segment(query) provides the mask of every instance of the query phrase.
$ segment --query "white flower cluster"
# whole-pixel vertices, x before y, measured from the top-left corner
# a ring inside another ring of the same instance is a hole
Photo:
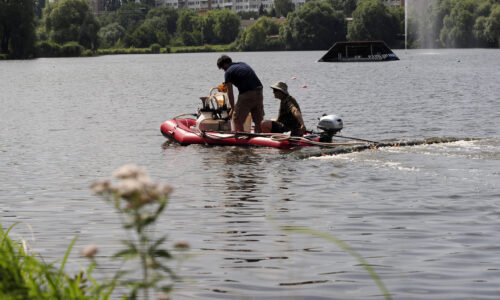
[[[120,181],[116,184],[108,180],[99,180],[94,182],[91,186],[92,191],[96,194],[101,195],[115,195],[124,199],[128,202],[127,208],[137,208],[147,204],[156,202],[160,199],[168,197],[173,190],[171,186],[167,184],[161,184],[153,183],[143,168],[141,168],[134,164],[129,164],[121,167],[113,173],[113,177]]]

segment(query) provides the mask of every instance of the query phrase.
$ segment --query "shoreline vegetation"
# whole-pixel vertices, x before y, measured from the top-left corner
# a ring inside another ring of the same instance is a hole
[[[37,53],[33,58],[62,57],[89,57],[107,55],[134,54],[160,54],[191,53],[222,52],[228,52],[235,51],[234,47],[230,44],[226,45],[214,45],[192,46],[172,46],[162,47],[158,44],[154,44],[150,47],[142,48],[131,47],[127,48],[112,48],[92,50],[90,49],[85,49],[77,44],[76,42],[71,42],[61,46],[61,45],[54,43],[47,43],[45,42],[39,46]],[[7,59],[6,55],[0,55],[0,59]]]
[[[500,2],[496,0],[423,0],[409,3],[407,8],[393,6],[378,0],[324,0],[308,1],[297,9],[290,0],[274,0],[274,6],[267,10],[261,6],[258,11],[236,13],[228,9],[199,10],[177,9],[167,6],[155,6],[152,0],[130,1],[106,1],[104,10],[95,15],[87,0],[59,0],[53,1],[31,0],[0,0],[0,59],[25,59],[41,57],[68,57],[116,54],[176,53],[240,51],[283,51],[326,50],[339,41],[383,40],[390,48],[500,48]],[[33,10],[25,9],[32,6]]]

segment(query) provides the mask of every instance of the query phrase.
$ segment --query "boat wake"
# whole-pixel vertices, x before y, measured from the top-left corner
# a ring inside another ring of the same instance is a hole
[[[411,140],[409,141],[395,140],[378,142],[373,144],[359,145],[338,147],[331,149],[322,149],[315,151],[310,151],[297,154],[298,158],[302,159],[335,155],[351,153],[363,151],[372,149],[387,148],[393,148],[403,147],[423,145],[430,145],[446,143],[468,142],[480,140],[479,139],[469,138],[445,138],[435,137],[421,140]]]

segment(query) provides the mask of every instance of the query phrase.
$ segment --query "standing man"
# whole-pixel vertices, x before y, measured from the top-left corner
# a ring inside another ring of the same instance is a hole
[[[244,130],[243,125],[249,113],[251,113],[253,121],[255,125],[254,130],[257,134],[261,132],[261,123],[264,117],[263,96],[263,87],[261,82],[251,67],[243,62],[239,62],[233,63],[231,58],[226,55],[222,55],[217,61],[218,68],[225,70],[224,78],[228,93],[228,96],[231,107],[230,115],[234,123],[234,131],[241,132]],[[239,92],[236,104],[234,100],[233,85],[237,87]]]
[[[306,130],[299,105],[295,99],[288,92],[286,83],[282,82],[278,82],[271,86],[276,99],[280,100],[280,104],[278,116],[277,120],[264,120],[262,123],[262,129],[265,134],[271,132],[276,133],[281,133],[291,131],[291,136],[302,136]]]

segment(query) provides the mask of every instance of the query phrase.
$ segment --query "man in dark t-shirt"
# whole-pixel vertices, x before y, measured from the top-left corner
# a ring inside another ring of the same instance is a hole
[[[222,55],[217,62],[217,68],[225,70],[224,78],[228,94],[229,102],[231,106],[231,110],[229,114],[232,118],[234,125],[233,131],[242,132],[244,129],[243,124],[250,112],[254,123],[254,131],[257,133],[261,132],[261,123],[264,116],[262,84],[258,77],[250,66],[243,62],[239,62],[233,63],[231,58],[226,55]],[[237,87],[239,92],[236,104],[235,104],[232,85]]]

